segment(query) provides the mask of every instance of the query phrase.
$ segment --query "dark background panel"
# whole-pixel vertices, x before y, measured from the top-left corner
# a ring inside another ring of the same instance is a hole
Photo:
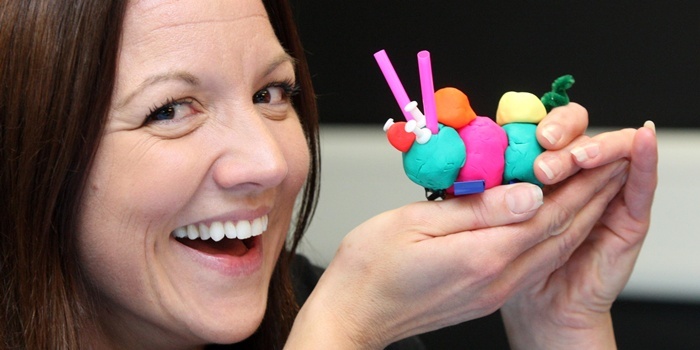
[[[652,350],[664,349],[683,350],[695,350],[700,349],[700,304],[688,302],[658,301],[623,298],[615,303],[611,311],[614,325],[616,342],[619,349]],[[497,312],[488,316],[475,320],[421,335],[422,340],[428,349],[477,349],[506,350],[510,349],[500,314]]]
[[[646,119],[652,119],[661,127],[700,127],[700,114],[695,105],[699,97],[700,69],[700,1],[623,1],[601,2],[569,1],[409,1],[341,1],[293,0],[301,35],[306,47],[318,96],[322,123],[343,123],[382,124],[388,117],[401,118],[400,111],[373,57],[373,53],[385,48],[411,98],[421,101],[416,55],[421,50],[431,51],[435,87],[454,86],[467,93],[477,114],[493,117],[500,95],[509,90],[532,92],[539,95],[548,90],[553,79],[564,74],[573,74],[577,82],[571,91],[572,99],[588,108],[592,126],[640,126]]]

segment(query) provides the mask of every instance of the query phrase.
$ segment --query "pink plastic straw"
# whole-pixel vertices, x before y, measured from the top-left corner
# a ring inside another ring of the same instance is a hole
[[[430,54],[429,52],[424,50],[417,54],[419,70],[424,113],[426,120],[426,127],[434,134],[438,134],[438,128],[434,92],[434,87],[431,63]]]
[[[404,110],[404,108],[410,101],[406,92],[394,68],[384,49],[375,53],[374,56],[401,110],[407,121],[413,120],[413,117],[409,113]]]

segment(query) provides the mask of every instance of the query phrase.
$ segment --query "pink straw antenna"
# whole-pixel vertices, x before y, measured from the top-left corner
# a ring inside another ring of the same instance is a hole
[[[374,56],[399,106],[407,121],[413,120],[413,118],[410,113],[404,110],[404,107],[410,103],[410,100],[394,68],[384,49],[375,53]]]
[[[430,54],[428,51],[424,50],[417,53],[421,88],[424,113],[426,120],[426,127],[434,134],[438,134],[438,128],[435,103],[433,78]]]

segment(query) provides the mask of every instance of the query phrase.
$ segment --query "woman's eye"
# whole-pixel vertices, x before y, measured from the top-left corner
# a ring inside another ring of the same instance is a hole
[[[296,85],[287,83],[275,83],[277,84],[272,84],[256,92],[253,96],[253,102],[257,104],[278,104],[287,102],[290,98],[298,92],[298,88]]]
[[[189,99],[185,99],[183,100],[171,100],[160,107],[152,109],[146,119],[145,124],[153,122],[169,121],[184,118],[197,112],[193,106],[193,101]]]

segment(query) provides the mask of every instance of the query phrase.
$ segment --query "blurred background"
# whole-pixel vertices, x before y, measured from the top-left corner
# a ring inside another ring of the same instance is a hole
[[[322,122],[330,124],[382,123],[386,118],[397,114],[397,106],[373,58],[373,53],[382,49],[386,50],[410,96],[418,99],[420,94],[416,55],[421,50],[431,51],[435,87],[454,86],[464,91],[471,99],[477,114],[493,116],[500,95],[510,90],[540,93],[548,90],[553,79],[564,74],[572,74],[577,81],[573,92],[576,100],[588,108],[593,126],[619,126],[640,125],[647,119],[654,119],[660,127],[699,127],[696,90],[700,82],[700,1],[647,1],[620,0],[607,2],[561,1],[473,1],[455,0],[430,2],[406,0],[358,1],[332,1],[295,0],[301,33],[313,71],[321,110]]]
[[[381,212],[424,198],[423,190],[409,181],[402,171],[400,154],[389,145],[381,129],[386,119],[403,117],[372,55],[382,49],[386,50],[411,99],[421,100],[416,54],[423,49],[431,52],[435,89],[451,85],[467,93],[476,114],[494,117],[500,95],[510,90],[541,94],[549,90],[553,78],[571,73],[577,81],[569,92],[572,100],[585,106],[590,114],[591,134],[622,127],[638,127],[651,118],[658,127],[660,158],[660,181],[654,206],[652,227],[632,277],[620,300],[614,305],[613,314],[619,348],[650,349],[700,349],[700,260],[697,253],[700,248],[700,187],[696,179],[700,171],[700,113],[696,106],[700,81],[700,1],[639,2],[623,0],[613,2],[535,1],[344,1],[292,0],[312,71],[321,116],[322,186],[319,207],[301,251],[320,266],[328,264],[343,236],[360,223]],[[498,313],[422,336],[430,349],[508,349]]]

